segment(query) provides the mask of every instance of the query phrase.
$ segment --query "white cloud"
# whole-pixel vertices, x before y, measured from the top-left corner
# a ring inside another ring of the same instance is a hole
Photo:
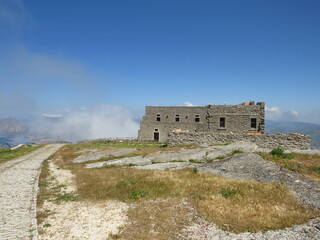
[[[100,77],[98,73],[85,64],[74,59],[70,59],[66,57],[56,56],[32,52],[25,48],[15,46],[12,50],[7,50],[0,45],[0,76],[1,87],[0,90],[0,95],[5,91],[14,89],[11,94],[12,99],[15,99],[18,94],[28,96],[41,106],[45,103],[51,103],[52,107],[59,107],[68,105],[69,103],[84,104],[91,102],[99,102],[108,94],[107,81],[98,81]],[[48,111],[46,109],[42,111]]]
[[[183,105],[188,106],[194,106],[191,102],[187,101],[183,103],[185,104]]]
[[[103,104],[94,108],[89,108],[85,111],[81,110],[71,111],[58,118],[61,115],[46,114],[46,117],[38,118],[31,127],[31,130],[38,135],[43,136],[47,136],[57,140],[75,141],[92,139],[114,137],[137,137],[139,127],[139,123],[135,121],[132,113],[127,109],[121,106],[107,105]],[[55,119],[54,116],[58,116]]]
[[[279,112],[280,110],[280,108],[278,107],[271,107],[269,108],[266,106],[265,110],[271,112]]]
[[[42,114],[43,117],[50,118],[60,118],[64,115],[58,114],[44,114],[46,113]]]
[[[301,115],[298,111],[292,110],[284,111],[278,107],[267,107],[267,105],[265,109],[266,113],[266,119],[270,120],[283,121],[300,121],[302,120],[298,117]]]

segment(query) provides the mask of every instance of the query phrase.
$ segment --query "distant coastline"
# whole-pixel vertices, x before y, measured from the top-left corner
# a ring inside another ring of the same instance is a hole
[[[16,146],[20,144],[30,144],[33,142],[30,139],[30,137],[22,136],[18,136],[20,137],[0,137],[0,143],[7,143],[12,147]]]

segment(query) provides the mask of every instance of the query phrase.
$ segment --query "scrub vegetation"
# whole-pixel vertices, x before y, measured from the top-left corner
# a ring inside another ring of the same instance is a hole
[[[75,177],[75,182],[77,186],[77,201],[97,202],[105,200],[116,200],[126,202],[131,206],[128,211],[128,225],[124,226],[118,235],[122,239],[169,239],[183,233],[183,229],[195,222],[201,217],[215,224],[221,229],[237,233],[246,231],[255,232],[284,228],[303,223],[312,218],[320,216],[319,212],[302,206],[284,185],[272,183],[264,183],[251,180],[235,180],[201,172],[196,169],[187,169],[174,171],[144,170],[112,166],[101,168],[85,169],[83,163],[73,163],[72,160],[79,155],[79,151],[88,148],[133,147],[148,154],[157,151],[163,151],[176,149],[180,147],[163,147],[156,143],[138,143],[129,141],[125,143],[121,142],[93,142],[67,145],[53,156],[60,168],[71,170]],[[40,177],[40,181],[46,178]]]
[[[265,159],[273,162],[280,166],[280,167],[288,169],[295,172],[308,175],[311,178],[315,180],[320,182],[320,156],[318,155],[309,154],[291,153],[290,154],[286,153],[281,149],[277,148],[278,149],[274,149],[269,153],[259,153],[259,155]]]
[[[4,162],[29,153],[39,148],[39,145],[35,145],[27,144],[29,145],[24,145],[20,147],[13,150],[12,150],[9,148],[0,148],[0,163]]]

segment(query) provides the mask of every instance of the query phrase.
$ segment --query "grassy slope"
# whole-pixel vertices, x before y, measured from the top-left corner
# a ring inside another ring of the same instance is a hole
[[[39,146],[31,145],[24,145],[18,148],[13,150],[5,148],[0,148],[0,163],[7,161],[12,159],[29,153],[38,148],[39,148]]]
[[[162,171],[140,170],[117,167],[111,167],[96,169],[85,169],[82,164],[75,164],[70,161],[80,154],[76,152],[88,148],[133,147],[143,150],[147,153],[157,150],[163,150],[160,145],[150,143],[141,145],[136,142],[92,142],[66,146],[56,154],[60,167],[72,170],[78,187],[78,197],[80,201],[99,201],[109,199],[124,201],[133,204],[128,213],[129,218],[133,223],[126,227],[120,235],[126,239],[134,239],[135,234],[143,232],[146,238],[166,239],[175,232],[180,232],[190,221],[187,207],[175,210],[172,206],[179,206],[186,202],[196,209],[200,215],[213,222],[223,229],[236,232],[250,231],[254,232],[287,227],[304,222],[311,218],[319,216],[319,212],[303,207],[283,185],[270,183],[261,183],[254,181],[234,180],[195,171],[191,169],[176,171]],[[162,229],[167,229],[165,233],[155,231],[152,226],[157,226],[158,231]],[[185,217],[186,222],[173,220]]]
[[[260,156],[267,160],[271,161],[284,168],[286,168],[295,172],[296,172],[307,175],[311,178],[315,180],[320,182],[320,156],[318,155],[305,154],[293,153],[289,155],[292,157],[288,158],[284,157],[270,154],[271,153],[259,153]]]

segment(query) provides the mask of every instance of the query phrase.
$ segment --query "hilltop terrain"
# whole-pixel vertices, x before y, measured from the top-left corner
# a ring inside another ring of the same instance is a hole
[[[283,153],[273,156],[268,149],[259,149],[255,144],[242,142],[232,144],[228,143],[204,148],[197,146],[166,146],[156,143],[139,143],[135,141],[114,141],[98,140],[94,141],[67,145],[46,162],[40,176],[40,190],[38,198],[39,209],[38,216],[40,239],[61,239],[82,237],[86,239],[126,239],[281,239],[316,239],[320,237],[320,207],[318,199],[320,198],[320,155],[320,151],[303,151],[299,153]],[[74,225],[74,219],[82,224]]]

